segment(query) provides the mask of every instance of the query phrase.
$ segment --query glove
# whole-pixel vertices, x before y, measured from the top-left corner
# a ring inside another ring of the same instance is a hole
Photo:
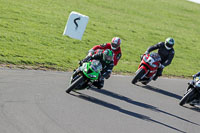
[[[163,69],[165,66],[161,64],[160,63],[159,68]]]
[[[196,74],[191,76],[193,77],[194,80],[197,76]]]
[[[81,60],[80,62],[79,60],[79,65],[82,66],[83,62],[83,60]]]
[[[146,51],[143,55],[140,55],[140,59],[142,60],[144,56],[144,55],[148,55],[150,53]]]
[[[89,61],[91,58],[91,56],[87,56],[86,58],[82,60],[83,63]]]
[[[92,56],[93,55],[92,52],[89,52],[87,56]]]
[[[80,61],[79,62],[80,67],[84,62],[86,62],[90,60],[90,57],[88,55],[86,58]]]
[[[93,55],[95,51],[92,49],[91,48],[88,52],[88,55],[86,56],[92,56]]]

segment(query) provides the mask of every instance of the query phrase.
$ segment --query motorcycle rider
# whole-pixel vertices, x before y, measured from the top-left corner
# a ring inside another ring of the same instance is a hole
[[[198,74],[193,75],[193,78],[195,78],[199,76],[200,76],[200,72],[196,73]]]
[[[106,51],[101,50],[97,53],[91,56],[88,56],[79,63],[81,64],[88,61],[95,59],[100,61],[102,65],[102,69],[101,74],[97,82],[94,82],[93,85],[97,87],[99,89],[101,89],[104,85],[104,78],[108,79],[110,76],[112,72],[113,66],[114,68],[113,55],[114,57],[112,50],[108,49],[104,50]]]
[[[113,51],[114,57],[113,56],[114,61],[114,65],[116,66],[122,55],[120,46],[121,44],[121,39],[118,37],[113,37],[111,43],[106,43],[94,46],[93,48],[88,51],[88,56],[92,56],[96,50],[100,49],[104,50],[109,49]]]
[[[195,104],[200,104],[200,95],[197,96],[199,97],[197,97],[190,103],[188,103],[192,106],[197,105]],[[189,84],[194,84],[194,80],[196,77],[200,77],[200,72],[197,73],[193,75],[192,74],[193,80],[188,83]],[[187,90],[190,88],[189,86]]]
[[[172,60],[174,56],[175,52],[173,48],[175,42],[173,38],[169,37],[164,41],[166,42],[160,42],[154,45],[149,47],[145,53],[146,54],[148,54],[154,50],[158,49],[158,54],[160,55],[161,59],[161,63],[160,68],[159,66],[156,76],[152,79],[155,80],[159,77],[157,76],[162,76],[162,74],[164,67],[165,67],[171,64]]]

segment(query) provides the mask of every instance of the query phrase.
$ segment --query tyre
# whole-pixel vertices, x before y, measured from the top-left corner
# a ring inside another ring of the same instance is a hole
[[[140,69],[136,71],[136,74],[132,81],[132,84],[135,84],[140,78],[141,80],[141,77],[145,74],[145,70],[141,68]]]
[[[74,88],[75,90],[77,86],[83,82],[84,82],[84,78],[85,77],[81,76],[71,84],[66,91],[66,93],[70,93]]]
[[[71,84],[80,77],[79,73],[80,71],[81,70],[78,69],[74,70],[73,75],[71,77],[70,84]]]
[[[188,103],[193,100],[193,97],[195,93],[195,89],[190,88],[182,98],[179,103],[179,105],[183,106],[184,104]]]

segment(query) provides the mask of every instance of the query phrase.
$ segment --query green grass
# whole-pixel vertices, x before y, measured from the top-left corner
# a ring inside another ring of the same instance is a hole
[[[114,72],[127,73],[132,73],[136,71],[140,61],[139,56],[144,53],[149,46],[165,40],[166,37],[173,37],[175,40],[175,56],[171,65],[164,70],[164,75],[173,76],[189,76],[200,70],[200,64],[198,55],[200,50],[200,5],[184,0],[72,0],[0,0],[0,64],[9,64],[46,67],[59,70],[70,71],[76,67],[79,60],[85,57],[89,49],[95,45],[111,41],[112,37],[119,36],[122,40],[122,57],[118,65],[114,68]],[[70,38],[62,35],[69,15],[71,11],[79,12],[90,17],[86,30],[81,41]]]

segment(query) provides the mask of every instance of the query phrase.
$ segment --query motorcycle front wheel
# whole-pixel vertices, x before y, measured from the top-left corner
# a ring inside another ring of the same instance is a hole
[[[79,78],[74,81],[73,82],[73,83],[69,85],[68,90],[67,88],[66,93],[70,93],[72,90],[77,88],[78,86],[78,85],[82,84],[83,81],[84,83],[84,77],[83,76],[79,76],[81,77],[77,77]]]
[[[193,88],[194,89],[190,88],[189,89],[186,93],[182,98],[179,103],[180,106],[182,106],[187,103],[191,102],[194,98],[193,98],[195,93],[195,89]]]
[[[142,77],[145,73],[145,70],[141,68],[140,69],[136,71],[136,75],[134,77],[132,81],[132,85],[133,84],[137,83],[138,80],[142,78]]]

